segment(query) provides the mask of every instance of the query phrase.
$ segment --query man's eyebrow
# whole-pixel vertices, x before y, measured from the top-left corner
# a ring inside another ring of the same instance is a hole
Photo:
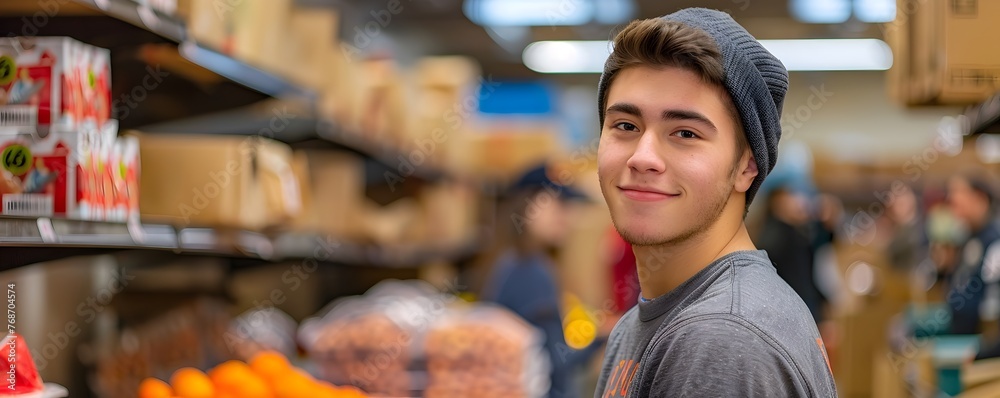
[[[642,112],[636,105],[628,103],[614,103],[607,108],[605,113],[619,112],[631,115],[638,117],[642,117]]]
[[[670,109],[662,111],[661,117],[665,120],[686,120],[699,122],[708,126],[713,130],[717,131],[717,128],[707,117],[700,113],[688,110]]]

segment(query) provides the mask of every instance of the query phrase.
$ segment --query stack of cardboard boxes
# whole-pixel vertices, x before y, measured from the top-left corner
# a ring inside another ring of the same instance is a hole
[[[160,10],[177,15],[186,21],[191,39],[317,92],[319,117],[333,121],[341,134],[355,134],[359,139],[398,149],[400,166],[394,168],[393,183],[410,178],[414,167],[441,167],[463,180],[489,178],[507,179],[554,154],[557,143],[550,127],[534,125],[528,127],[503,125],[478,128],[472,118],[477,111],[480,86],[486,89],[477,63],[468,58],[454,56],[426,57],[409,67],[389,58],[364,58],[365,49],[338,41],[339,19],[334,9],[296,7],[290,0],[260,1],[177,0]],[[361,159],[353,155],[313,149],[280,158],[293,172],[299,191],[300,209],[270,208],[274,216],[262,217],[254,209],[268,206],[251,198],[289,184],[276,176],[273,183],[255,182],[258,176],[232,176],[233,182],[213,199],[198,190],[217,183],[211,176],[227,169],[227,164],[255,164],[254,152],[240,149],[245,144],[236,139],[181,141],[189,138],[145,137],[142,157],[151,159],[146,168],[162,168],[143,184],[158,193],[143,201],[143,217],[184,225],[206,225],[256,229],[278,228],[388,244],[460,243],[472,238],[477,219],[476,189],[461,181],[427,183],[416,196],[381,206],[365,198],[365,175]],[[200,178],[189,178],[169,164],[170,155],[181,147],[192,153],[217,153],[209,162],[217,171],[203,163],[190,171]],[[402,5],[390,3],[378,18],[392,18]],[[273,147],[279,144],[258,139],[254,145]],[[279,175],[257,164],[266,175]],[[291,203],[276,199],[268,203]]]
[[[893,51],[894,61],[888,77],[890,97],[904,105],[955,104],[963,105],[982,101],[1000,90],[1000,45],[995,38],[1000,32],[1000,24],[996,24],[995,17],[1000,14],[1000,3],[994,1],[974,0],[898,0],[896,20],[884,25],[885,38]]]

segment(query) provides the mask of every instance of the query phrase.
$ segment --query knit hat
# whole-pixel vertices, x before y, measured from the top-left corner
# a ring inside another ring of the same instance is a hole
[[[771,54],[751,35],[726,13],[702,8],[689,8],[661,17],[667,20],[678,22],[702,30],[714,39],[720,51],[725,75],[723,86],[731,97],[740,117],[744,132],[758,167],[758,174],[746,194],[746,206],[749,206],[766,176],[775,166],[777,159],[777,148],[781,133],[780,117],[788,83],[787,70],[779,60]],[[607,64],[601,77],[598,88],[599,108],[606,101],[608,82],[612,77]],[[605,110],[599,109],[601,116]]]

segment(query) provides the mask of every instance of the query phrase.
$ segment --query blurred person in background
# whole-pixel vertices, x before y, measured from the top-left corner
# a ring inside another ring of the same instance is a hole
[[[947,201],[950,209],[954,216],[964,223],[971,236],[958,253],[957,267],[952,273],[949,283],[950,289],[945,299],[951,311],[950,334],[974,334],[980,332],[981,312],[995,317],[997,310],[995,305],[996,299],[986,300],[988,291],[995,296],[1000,273],[995,260],[1000,253],[1000,246],[994,244],[1000,237],[1000,231],[994,219],[994,196],[991,189],[982,178],[970,175],[953,177],[947,181]],[[989,266],[984,268],[984,261]]]
[[[549,177],[549,169],[543,165],[532,169],[519,178],[506,193],[498,213],[499,230],[495,245],[496,258],[490,270],[481,296],[484,301],[492,301],[508,308],[544,332],[546,349],[552,362],[551,385],[548,398],[578,398],[580,394],[574,380],[576,371],[602,348],[604,338],[600,336],[589,346],[581,350],[573,350],[565,342],[562,312],[560,306],[560,291],[556,276],[555,262],[551,253],[563,245],[571,226],[571,202],[589,202],[589,197],[571,187],[558,184]]]
[[[635,306],[639,298],[639,284],[636,266],[636,259],[631,245],[623,239],[615,229],[611,227],[608,234],[608,239],[610,248],[611,286],[611,296],[614,303],[615,314],[619,316]]]
[[[886,215],[891,222],[892,230],[891,240],[888,245],[888,253],[892,267],[899,271],[910,271],[915,270],[917,266],[927,255],[928,240],[925,232],[924,223],[921,217],[917,196],[911,187],[904,185],[894,185],[890,199],[886,206]]]
[[[766,253],[756,248],[745,226],[746,211],[764,180],[777,162],[781,115],[788,79],[786,68],[726,12],[691,7],[659,18],[636,20],[616,34],[598,88],[598,110],[601,132],[598,154],[599,181],[615,227],[634,250],[640,287],[640,302],[620,319],[609,340],[595,398],[692,396],[697,397],[747,396],[834,397],[837,393],[825,350],[808,307],[777,274]]]
[[[815,250],[818,242],[825,237],[819,237],[809,210],[809,199],[802,193],[794,190],[790,187],[780,187],[773,190],[767,199],[767,215],[763,226],[756,241],[759,248],[766,251],[778,274],[799,296],[807,306],[817,324],[822,320],[822,310],[824,299],[815,282]]]

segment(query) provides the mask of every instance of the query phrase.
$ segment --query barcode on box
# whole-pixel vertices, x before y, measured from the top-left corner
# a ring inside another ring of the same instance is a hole
[[[6,215],[23,216],[48,216],[53,215],[54,211],[53,200],[52,196],[41,194],[8,194],[3,196],[2,205],[2,213]]]
[[[996,86],[1000,87],[1000,69],[959,68],[955,68],[950,71],[950,76],[951,84],[957,86]]]
[[[0,106],[0,126],[8,127],[30,127],[36,125],[38,106],[28,105],[8,105],[6,106]]]

